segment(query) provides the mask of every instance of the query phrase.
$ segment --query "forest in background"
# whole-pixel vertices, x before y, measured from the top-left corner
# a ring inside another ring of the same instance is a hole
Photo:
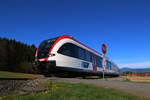
[[[18,72],[31,73],[35,73],[35,71],[33,67],[34,58],[35,56],[35,51],[36,49],[35,45],[29,45],[19,42],[18,41],[5,38],[0,38],[0,71],[5,71]]]

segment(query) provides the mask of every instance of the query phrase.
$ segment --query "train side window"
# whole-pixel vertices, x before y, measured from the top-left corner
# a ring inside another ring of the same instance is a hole
[[[58,53],[69,56],[71,52],[70,51],[68,48],[69,47],[68,44],[64,44],[63,47],[62,45],[58,51]]]
[[[79,47],[78,50],[78,55],[79,59],[85,60],[85,50],[84,49]]]
[[[78,58],[78,46],[77,46],[73,44],[73,57]]]
[[[106,69],[110,69],[109,70],[111,69],[111,64],[108,60],[106,63]]]
[[[119,68],[115,65],[114,66],[114,70],[115,72],[119,72]]]
[[[91,62],[91,53],[90,52],[86,50],[85,54],[86,60],[87,61]]]
[[[63,45],[63,47],[62,45],[58,51],[58,53],[68,56],[72,57],[76,57],[76,46],[70,43],[67,43]]]
[[[100,67],[102,67],[102,58],[98,56],[97,55],[97,59],[96,63],[97,61],[97,66]]]
[[[110,64],[110,70],[112,70],[112,66],[113,66],[111,62]]]

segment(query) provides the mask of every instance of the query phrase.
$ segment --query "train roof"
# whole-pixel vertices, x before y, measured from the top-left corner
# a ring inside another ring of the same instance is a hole
[[[86,48],[87,48],[92,51],[96,54],[102,56],[102,54],[101,54],[95,50],[89,47],[77,40],[70,36],[66,35],[61,35],[63,36],[55,37],[57,38],[50,51],[51,52],[55,45],[61,40],[66,39],[70,39],[75,41],[80,44]]]

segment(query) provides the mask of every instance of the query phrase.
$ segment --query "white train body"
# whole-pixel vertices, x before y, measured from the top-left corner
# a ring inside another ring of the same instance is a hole
[[[89,48],[83,44],[69,36],[64,35],[57,38],[52,39],[42,42],[36,52],[36,61],[37,61],[42,64],[43,63],[48,65],[46,65],[42,66],[44,70],[44,66],[47,66],[48,69],[46,70],[50,70],[53,68],[54,70],[53,72],[59,72],[63,71],[64,72],[68,72],[73,73],[79,76],[82,75],[98,75],[98,76],[102,75],[102,55],[93,50],[94,49]],[[119,75],[119,71],[117,66],[112,62],[107,59],[106,69],[105,73],[106,75],[117,76]],[[44,48],[44,46],[44,42],[47,43]],[[51,45],[48,47],[49,43]],[[43,47],[43,49],[41,49],[42,47]],[[44,52],[41,51],[45,51],[44,50],[46,51]],[[51,74],[51,71],[49,71],[50,72]],[[43,46],[42,45],[43,42]],[[47,49],[47,51],[46,50],[45,49]],[[43,54],[42,56],[42,52]],[[47,45],[47,48],[46,47]],[[52,65],[52,68],[51,67]]]

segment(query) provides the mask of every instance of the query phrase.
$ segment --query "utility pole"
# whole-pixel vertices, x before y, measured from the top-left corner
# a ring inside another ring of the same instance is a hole
[[[102,61],[103,74],[103,81],[105,79],[105,75],[106,65],[106,56],[105,55],[107,50],[106,49],[106,44],[102,44],[102,58],[103,56]]]

